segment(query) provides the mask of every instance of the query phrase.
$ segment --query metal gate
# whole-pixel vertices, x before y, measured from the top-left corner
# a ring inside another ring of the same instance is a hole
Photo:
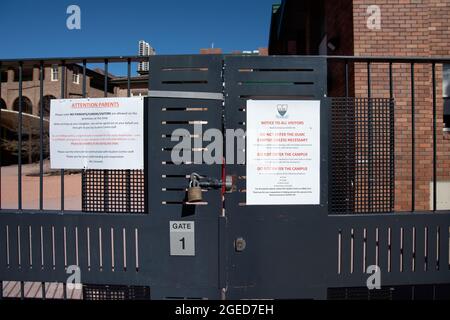
[[[326,219],[328,208],[328,119],[329,101],[326,97],[326,61],[321,58],[305,59],[285,57],[270,57],[262,59],[258,57],[225,57],[225,79],[227,91],[225,103],[226,128],[246,128],[246,117],[245,108],[247,99],[278,100],[321,100],[321,193],[320,206],[246,206],[246,180],[246,165],[227,165],[226,174],[238,176],[237,192],[226,195],[225,204],[227,219],[227,230],[228,242],[226,248],[229,268],[228,277],[228,296],[234,298],[314,298],[320,296],[323,276],[327,273],[320,268],[327,266],[327,254],[318,254],[325,251],[327,246],[324,237],[326,233]],[[238,252],[232,245],[237,238],[241,238],[247,243],[244,251]]]
[[[374,296],[366,287],[368,265],[378,265],[383,271],[383,287],[430,284],[436,286],[450,283],[449,236],[450,216],[449,212],[421,213],[393,213],[394,153],[393,99],[327,98],[327,57],[272,57],[196,55],[192,56],[150,56],[149,97],[145,99],[145,171],[84,171],[83,176],[83,212],[7,210],[0,211],[0,281],[65,282],[69,265],[80,266],[85,299],[274,299],[307,299],[348,298],[355,292],[362,298]],[[209,129],[246,129],[246,100],[319,100],[321,104],[321,121],[320,206],[246,206],[246,165],[223,163],[213,165],[191,161],[178,166],[172,162],[171,153],[177,144],[174,129],[187,129],[192,143],[191,152],[193,159],[207,147],[201,135],[194,131],[194,125],[201,125],[203,132]],[[171,254],[170,222],[194,222],[194,253],[187,256]],[[216,181],[222,180],[222,185],[203,188],[203,202],[194,205],[187,202],[186,194],[192,172]],[[235,184],[225,192],[224,183],[228,176]],[[362,156],[367,162],[357,161]]]

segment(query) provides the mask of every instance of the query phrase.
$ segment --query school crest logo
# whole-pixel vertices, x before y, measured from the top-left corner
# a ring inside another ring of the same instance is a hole
[[[280,117],[285,117],[288,111],[288,105],[286,104],[281,104],[277,105],[277,110]]]

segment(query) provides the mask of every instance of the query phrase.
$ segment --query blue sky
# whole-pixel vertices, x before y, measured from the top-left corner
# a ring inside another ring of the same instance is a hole
[[[279,0],[163,0],[128,0],[124,1],[102,0],[75,0],[71,1],[57,0],[0,0],[0,58],[70,57],[79,56],[121,55],[136,55],[138,41],[142,39],[148,41],[156,49],[158,54],[181,54],[198,53],[200,48],[210,47],[212,43],[226,52],[234,50],[250,50],[267,46],[270,22],[271,5]],[[81,30],[67,30],[66,25],[66,8],[73,3],[81,7]]]

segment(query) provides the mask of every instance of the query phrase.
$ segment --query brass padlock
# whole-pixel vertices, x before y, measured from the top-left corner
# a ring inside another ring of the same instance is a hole
[[[200,186],[200,184],[197,178],[194,177],[196,176],[192,176],[191,179],[188,190],[188,196],[187,194],[188,200],[188,202],[191,203],[202,202],[202,190]]]

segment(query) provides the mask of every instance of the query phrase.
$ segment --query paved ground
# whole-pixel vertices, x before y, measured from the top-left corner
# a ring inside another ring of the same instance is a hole
[[[3,298],[21,298],[21,282],[5,281],[3,284]],[[42,299],[42,284],[35,282],[24,282],[24,298],[31,298]],[[63,283],[45,283],[45,295],[46,299],[63,299]],[[67,288],[67,299],[81,299],[82,295],[82,289],[71,289]]]
[[[39,209],[39,164],[22,165],[22,201],[23,209]],[[1,209],[18,209],[18,184],[17,165],[1,167]],[[48,162],[45,162],[44,191],[44,209],[51,210],[60,210],[61,178],[58,172],[53,172],[48,169]],[[64,178],[65,202],[65,210],[81,210],[81,174],[66,174]]]

